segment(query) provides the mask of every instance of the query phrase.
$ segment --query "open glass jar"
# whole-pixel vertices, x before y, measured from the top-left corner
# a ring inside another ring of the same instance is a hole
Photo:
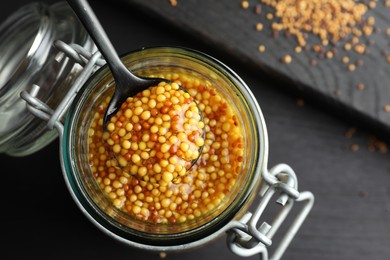
[[[162,77],[179,82],[194,97],[202,111],[206,128],[205,146],[197,163],[182,182],[165,187],[158,187],[139,181],[117,169],[110,168],[106,163],[107,155],[104,150],[94,146],[98,141],[103,129],[94,128],[102,102],[113,93],[113,79],[108,68],[100,58],[100,54],[79,45],[69,45],[61,41],[54,41],[54,46],[63,56],[83,68],[71,82],[67,82],[67,90],[56,106],[49,105],[43,95],[46,91],[39,81],[32,81],[21,93],[22,101],[27,103],[27,111],[36,117],[33,122],[43,119],[48,129],[56,129],[60,137],[60,159],[65,181],[74,200],[86,217],[100,229],[111,237],[136,248],[161,252],[180,251],[199,247],[227,233],[228,248],[242,257],[261,253],[264,259],[268,259],[268,248],[272,242],[272,238],[287,216],[295,201],[307,201],[275,251],[272,260],[280,258],[312,207],[314,199],[310,192],[298,192],[298,183],[294,171],[284,163],[267,170],[268,140],[265,122],[258,103],[248,87],[239,76],[221,62],[205,54],[184,48],[164,47],[147,48],[126,54],[122,58],[127,67],[137,75]],[[276,202],[282,205],[281,212],[271,224],[260,221],[262,214],[268,203],[276,193],[278,197]],[[261,199],[253,213],[247,211],[257,197]]]

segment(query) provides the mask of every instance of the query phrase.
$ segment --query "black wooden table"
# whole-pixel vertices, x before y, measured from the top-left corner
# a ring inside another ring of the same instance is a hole
[[[291,165],[298,175],[300,190],[311,190],[317,198],[311,213],[287,251],[283,259],[314,259],[325,260],[354,259],[390,259],[390,155],[384,137],[358,120],[349,120],[321,102],[304,99],[299,91],[288,92],[276,81],[261,73],[257,73],[218,47],[205,41],[176,30],[168,24],[139,12],[128,5],[109,1],[91,1],[93,7],[119,52],[122,53],[145,46],[160,45],[175,45],[193,48],[214,56],[235,70],[251,88],[259,102],[266,120],[270,141],[269,167],[282,162]],[[129,248],[109,238],[94,227],[78,209],[68,193],[61,173],[57,140],[44,149],[28,157],[15,158],[0,154],[2,211],[1,232],[2,241],[1,259],[8,259],[158,259],[158,255]],[[169,259],[241,259],[228,251],[225,245],[225,239],[221,238],[213,243],[191,252],[168,255]],[[9,1],[0,8],[0,21],[4,20],[9,14],[30,1],[24,0]],[[55,1],[47,0],[49,4]]]

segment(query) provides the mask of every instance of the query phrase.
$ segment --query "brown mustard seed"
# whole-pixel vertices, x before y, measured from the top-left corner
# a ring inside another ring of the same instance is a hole
[[[296,104],[300,107],[304,106],[305,102],[304,99],[299,98],[298,100],[297,98]]]
[[[255,10],[254,11],[256,15],[260,15],[262,10],[262,8],[260,4],[256,4],[255,6]]]
[[[390,104],[386,105],[385,105],[383,109],[384,109],[385,112],[390,112]]]
[[[352,152],[355,152],[359,151],[360,148],[358,144],[352,144],[350,148]]]
[[[350,139],[354,136],[357,131],[357,129],[353,127],[352,127],[348,129],[347,130],[345,134],[345,137],[349,139]]]
[[[360,91],[366,90],[365,89],[365,85],[363,83],[359,83],[356,85],[356,89]]]
[[[177,0],[169,0],[171,6],[176,7],[177,5]]]

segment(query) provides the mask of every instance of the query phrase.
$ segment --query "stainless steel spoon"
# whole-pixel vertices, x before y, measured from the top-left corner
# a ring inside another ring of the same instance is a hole
[[[68,0],[69,4],[77,15],[89,34],[92,38],[106,61],[110,69],[115,81],[115,90],[104,116],[103,126],[106,127],[111,116],[116,113],[128,97],[134,96],[138,93],[150,87],[158,85],[161,81],[168,82],[168,80],[159,78],[151,78],[139,77],[133,74],[122,62],[99,21],[90,6],[86,0]]]
[[[123,63],[114,48],[103,28],[90,6],[86,0],[68,0],[68,2],[80,20],[95,43],[97,47],[105,59],[110,69],[115,81],[115,90],[104,116],[103,128],[106,128],[111,116],[116,113],[129,96],[131,97],[144,90],[157,85],[161,82],[170,82],[169,80],[158,78],[153,78],[139,77],[133,74]],[[199,148],[199,156],[191,162],[191,168],[197,161],[202,152],[204,145]],[[200,109],[198,106],[198,109],[202,122],[204,118]],[[202,137],[205,138],[205,131],[203,131]],[[185,89],[181,88],[183,91],[187,91]],[[198,104],[194,101],[196,105]]]

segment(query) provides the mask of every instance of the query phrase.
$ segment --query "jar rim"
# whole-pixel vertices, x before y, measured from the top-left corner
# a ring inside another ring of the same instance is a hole
[[[196,235],[197,228],[187,234],[181,233],[181,236],[175,236],[168,240],[163,239],[161,243],[155,242],[153,245],[136,235],[123,234],[121,230],[112,226],[99,217],[96,211],[102,211],[98,206],[94,205],[93,199],[88,197],[88,193],[76,175],[78,175],[72,152],[74,152],[73,135],[75,133],[74,124],[75,116],[78,105],[86,95],[90,94],[93,90],[93,81],[100,77],[104,77],[103,73],[109,71],[106,66],[99,69],[88,81],[79,92],[71,107],[65,122],[64,133],[62,141],[62,153],[64,164],[69,166],[64,174],[70,183],[71,189],[76,198],[78,204],[92,221],[100,228],[111,236],[113,236],[132,244],[141,244],[149,250],[169,246],[170,248],[181,247],[180,243],[198,244],[203,240],[223,232],[225,226],[232,221],[239,210],[253,195],[253,189],[257,185],[261,178],[261,174],[266,167],[268,155],[268,139],[264,119],[259,106],[255,98],[248,87],[238,75],[224,64],[211,56],[195,50],[179,47],[150,47],[129,52],[123,56],[124,60],[134,54],[140,54],[141,57],[156,54],[163,55],[182,55],[200,62],[204,65],[214,68],[221,72],[235,84],[240,86],[240,93],[246,100],[256,123],[255,130],[258,136],[259,142],[258,154],[255,159],[254,173],[251,178],[250,183],[241,197],[235,201],[237,207],[234,211],[229,206],[229,211],[224,210],[224,215],[218,215],[219,220],[208,225],[208,229],[207,234]],[[155,236],[154,239],[162,238],[160,236]],[[198,228],[203,228],[207,226],[205,225]]]

